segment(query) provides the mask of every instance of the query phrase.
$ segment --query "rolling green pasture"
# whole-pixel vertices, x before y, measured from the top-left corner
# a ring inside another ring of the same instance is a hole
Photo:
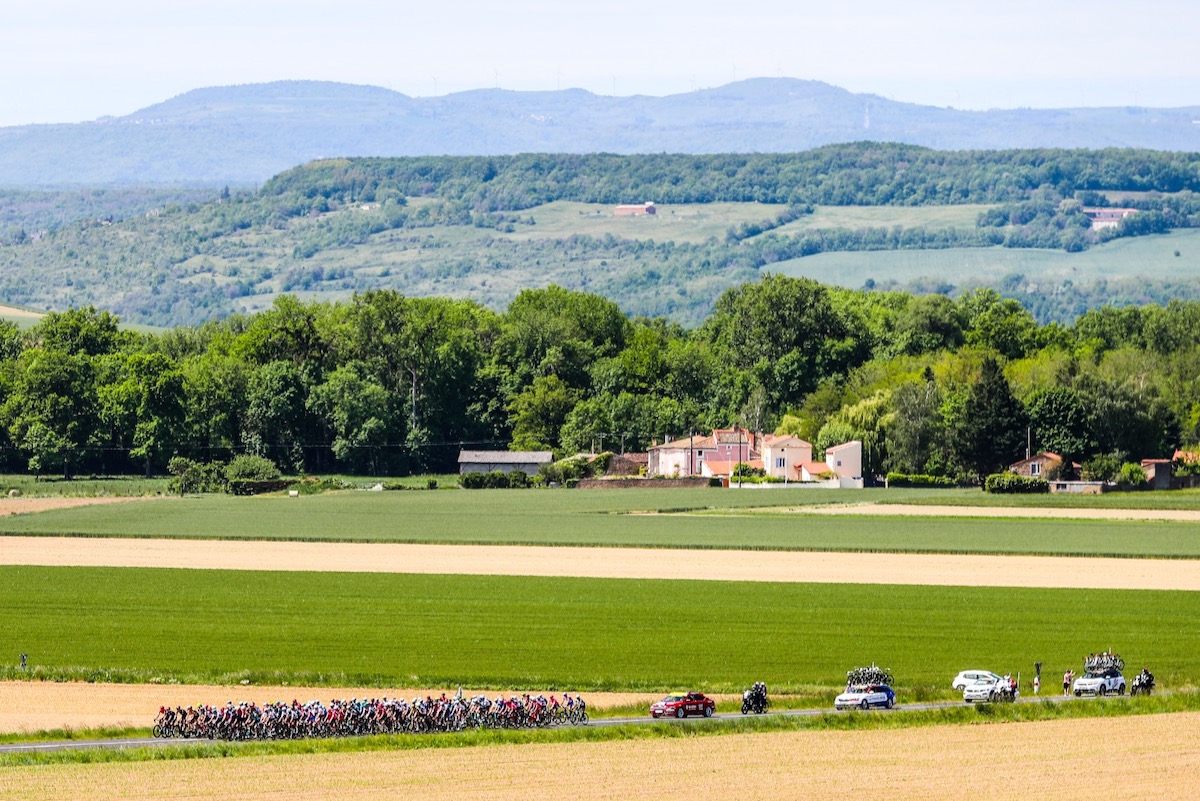
[[[558,201],[528,209],[519,216],[532,216],[535,226],[517,226],[515,233],[502,235],[509,239],[563,238],[578,234],[600,237],[608,235],[629,239],[700,243],[712,238],[723,239],[728,229],[746,223],[759,223],[773,219],[783,210],[783,206],[750,202],[742,203],[669,204],[659,206],[656,215],[640,217],[614,217],[611,205]],[[949,206],[821,206],[813,213],[777,229],[777,233],[792,235],[816,228],[914,227],[941,228],[974,228],[979,213],[991,207],[986,205],[953,205]]]
[[[817,206],[813,213],[776,229],[777,233],[789,235],[801,234],[812,229],[842,228],[855,229],[867,228],[922,227],[932,229],[961,228],[974,229],[980,213],[993,207],[985,204],[963,205],[896,206]]]
[[[1166,686],[1177,688],[1200,683],[1199,593],[541,578],[87,568],[0,567],[0,651],[30,654],[30,664],[52,677],[55,670],[84,667],[98,680],[281,681],[388,686],[476,686],[608,690],[668,690],[686,686],[730,692],[762,679],[778,691],[838,687],[849,667],[876,662],[893,670],[903,701],[943,689],[956,671],[976,666],[1028,675],[1038,660],[1052,678],[1090,652],[1112,647],[1136,664],[1149,663]]]
[[[518,225],[515,232],[501,235],[509,239],[566,238],[580,234],[598,237],[609,235],[625,239],[703,243],[711,238],[723,239],[729,228],[745,223],[760,223],[774,218],[783,210],[783,206],[757,203],[670,204],[659,206],[656,214],[636,217],[615,217],[612,205],[556,201],[521,212],[518,216],[530,216],[536,221],[534,226]]]
[[[504,544],[637,546],[679,548],[1049,554],[1200,558],[1200,526],[1193,523],[1018,519],[819,516],[755,509],[764,504],[790,505],[858,501],[885,497],[898,501],[930,497],[927,490],[823,491],[747,491],[661,490],[540,491],[514,490],[431,492],[338,493],[294,498],[275,496],[252,498],[213,496],[162,499],[61,510],[0,518],[0,534]],[[646,510],[682,511],[678,514],[626,514]],[[946,493],[944,497],[967,496],[971,493]]]
[[[770,272],[795,277],[804,277],[851,288],[861,288],[869,278],[878,281],[893,280],[902,285],[918,279],[937,279],[955,286],[967,284],[996,284],[1007,275],[1022,274],[1029,280],[1059,285],[1068,280],[1078,283],[1103,279],[1110,280],[1143,276],[1159,276],[1182,280],[1200,276],[1200,230],[1186,229],[1167,234],[1115,240],[1079,253],[1045,249],[973,248],[825,253],[770,265]]]

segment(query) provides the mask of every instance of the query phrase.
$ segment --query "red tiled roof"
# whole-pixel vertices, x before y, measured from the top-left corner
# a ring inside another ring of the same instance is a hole
[[[1009,467],[1010,470],[1028,464],[1045,460],[1055,461],[1062,463],[1063,457],[1052,452],[1039,452],[1019,461],[1012,463]]]
[[[795,435],[766,435],[763,439],[765,445],[769,446],[773,446],[777,444],[791,440],[795,440],[799,445],[811,447],[811,444]]]
[[[691,438],[686,437],[681,438],[652,447],[651,450],[666,449],[687,449],[690,445],[693,449],[712,448],[716,448],[716,443],[711,436],[700,436],[698,435]]]
[[[712,475],[732,475],[734,469],[739,462],[732,460],[706,460],[704,463]],[[764,469],[763,463],[759,460],[751,460],[745,463],[750,467],[754,469]]]

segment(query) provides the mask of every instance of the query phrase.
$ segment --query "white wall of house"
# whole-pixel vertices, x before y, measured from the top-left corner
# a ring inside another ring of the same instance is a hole
[[[855,479],[862,477],[862,443],[858,441],[852,441],[826,449],[826,461],[834,472],[841,477]]]
[[[650,451],[653,464],[648,472],[654,475],[661,475],[665,476],[678,475],[683,476],[688,475],[688,468],[687,449],[657,449]]]

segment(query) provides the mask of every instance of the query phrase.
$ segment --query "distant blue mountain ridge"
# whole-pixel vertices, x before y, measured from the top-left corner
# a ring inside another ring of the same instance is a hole
[[[801,151],[828,144],[855,141],[889,141],[947,150],[1030,148],[1095,148],[1124,147],[1187,151],[1200,151],[1200,106],[1166,109],[1135,107],[966,111],[899,102],[871,94],[856,94],[822,82],[785,78],[758,78],[666,97],[605,97],[578,89],[538,92],[483,89],[417,99],[385,88],[316,81],[290,81],[197,89],[122,117],[105,117],[86,123],[0,127],[0,187],[150,184],[256,184],[292,166],[320,158],[348,156],[495,155],[528,152],[692,153]]]

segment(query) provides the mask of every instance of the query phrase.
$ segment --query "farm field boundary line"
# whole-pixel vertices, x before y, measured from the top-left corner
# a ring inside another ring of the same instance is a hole
[[[570,547],[216,540],[197,540],[0,536],[0,565],[59,567],[120,567],[313,572],[639,579],[692,579],[763,582],[1018,587],[1200,591],[1200,564],[1198,560],[955,554],[876,553],[862,559],[843,552]]]

